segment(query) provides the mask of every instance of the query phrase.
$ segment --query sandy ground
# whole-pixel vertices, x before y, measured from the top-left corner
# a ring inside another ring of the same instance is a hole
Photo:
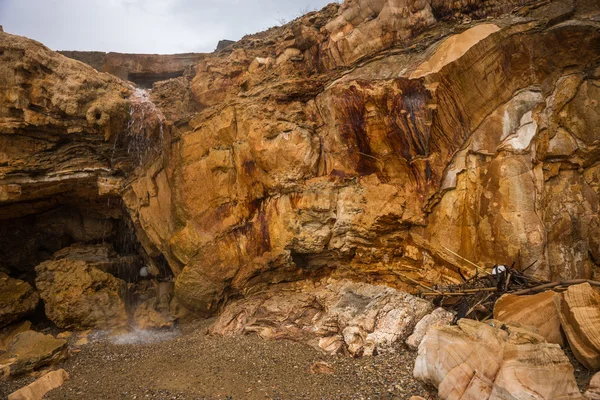
[[[210,320],[180,325],[179,332],[155,336],[133,335],[115,338],[94,338],[78,352],[56,367],[66,369],[71,377],[61,388],[53,390],[46,397],[50,399],[407,399],[414,394],[435,400],[434,390],[423,386],[411,376],[416,354],[400,347],[393,353],[357,359],[326,355],[306,345],[289,341],[266,341],[253,335],[238,337],[222,337],[206,335]],[[34,379],[28,377],[9,382],[0,382],[0,399]],[[334,373],[311,372],[310,368],[316,362],[326,362]]]

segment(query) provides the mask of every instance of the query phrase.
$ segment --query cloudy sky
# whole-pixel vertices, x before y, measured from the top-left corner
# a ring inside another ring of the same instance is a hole
[[[213,50],[220,39],[236,40],[247,34],[257,32],[278,24],[283,20],[289,21],[307,10],[319,9],[335,0],[0,0],[0,23],[6,32],[30,37],[43,43],[54,50],[88,50],[136,53],[161,53],[208,52]]]

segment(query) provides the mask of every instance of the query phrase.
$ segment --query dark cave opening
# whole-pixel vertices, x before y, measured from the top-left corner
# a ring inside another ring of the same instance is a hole
[[[153,265],[152,270],[158,279],[168,279],[172,274],[167,262],[162,255],[153,259],[148,256],[139,242],[133,225],[120,198],[110,198],[99,201],[93,201],[59,204],[52,208],[37,213],[0,221],[0,271],[14,278],[21,279],[33,284],[35,280],[35,267],[45,261],[54,259],[67,258],[86,261],[128,283],[134,283],[147,277],[140,275],[140,271],[149,264]]]

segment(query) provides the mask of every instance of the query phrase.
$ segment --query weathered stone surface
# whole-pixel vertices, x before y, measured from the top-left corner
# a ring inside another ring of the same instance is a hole
[[[160,304],[157,298],[152,298],[138,305],[134,313],[134,322],[138,329],[168,329],[173,327],[174,323],[174,319],[170,314],[168,306],[168,302],[166,309],[160,307]]]
[[[39,301],[39,295],[29,283],[19,280],[10,278],[8,275],[0,272],[0,328],[18,320],[35,309]]]
[[[125,306],[126,286],[125,282],[80,260],[61,259],[54,261],[46,261],[36,267],[36,286],[44,303],[46,314],[57,326],[66,329],[84,329],[91,328],[104,329],[122,326],[127,323],[127,315]]]
[[[8,396],[8,400],[41,400],[44,398],[45,394],[54,389],[59,387],[69,378],[69,374],[63,369],[49,372],[30,384],[14,392]]]
[[[420,78],[430,74],[437,73],[445,66],[457,60],[465,54],[468,50],[479,42],[483,40],[491,34],[501,29],[495,24],[480,24],[459,34],[450,36],[448,39],[442,42],[431,57],[416,68],[412,73],[410,77],[412,79]]]
[[[246,299],[231,303],[223,312],[211,329],[211,333],[224,335],[241,334],[254,332],[265,338],[276,339],[287,339],[306,342],[329,353],[343,353],[348,352],[354,356],[368,355],[387,350],[394,344],[407,338],[419,319],[431,311],[433,307],[426,301],[388,287],[343,281],[334,281],[326,280],[314,285],[283,285],[269,293],[250,296]]]
[[[66,357],[66,352],[67,342],[64,340],[56,339],[50,335],[45,335],[41,333],[33,331],[28,331],[17,334],[8,345],[7,351],[0,358],[0,370],[6,378],[10,376],[17,376],[37,369],[43,366],[58,362]]]
[[[560,322],[554,298],[557,294],[553,291],[549,291],[529,296],[517,296],[509,294],[504,295],[498,299],[494,306],[494,319],[513,325],[529,328],[545,338],[547,342],[557,344],[561,346],[564,344],[560,328]]]
[[[492,325],[503,323],[493,321],[489,324],[463,319],[458,322],[458,326],[433,327],[420,345],[414,372],[415,377],[431,384],[438,388],[440,399],[532,399],[582,399],[574,377],[573,368],[568,359],[558,345],[545,342],[544,338],[527,330],[506,325],[501,329]]]
[[[176,274],[176,296],[183,305],[201,314],[213,314],[232,293],[243,293],[249,287],[305,278],[316,272],[325,273],[325,265],[337,265],[359,277],[374,276],[407,291],[413,285],[394,274],[398,270],[411,278],[431,283],[458,277],[446,268],[470,268],[447,254],[444,247],[483,264],[510,263],[518,258],[523,266],[539,261],[529,272],[545,279],[591,277],[595,270],[597,215],[597,191],[584,171],[594,168],[579,150],[573,152],[582,168],[571,168],[559,157],[546,154],[546,139],[570,125],[565,120],[581,119],[574,105],[567,109],[566,85],[595,105],[593,91],[586,88],[597,79],[590,73],[600,57],[593,49],[600,38],[596,29],[586,21],[569,21],[543,28],[533,18],[525,25],[503,20],[467,28],[460,36],[420,43],[426,51],[400,55],[386,54],[341,76],[325,68],[321,74],[304,76],[300,67],[312,68],[310,50],[304,50],[304,61],[281,60],[295,44],[280,44],[274,64],[257,61],[256,47],[278,33],[274,31],[233,44],[229,50],[204,59],[197,67],[189,89],[202,108],[181,130],[163,165],[151,165],[148,174],[126,189],[125,202],[148,239],[147,248],[165,255]],[[381,1],[381,9],[340,25],[338,33],[352,28],[352,41],[376,19],[393,18],[382,11],[392,3]],[[340,63],[352,62],[354,49],[368,53],[379,46],[379,34],[372,30],[374,47],[336,45],[343,54]],[[301,19],[290,34],[309,41],[311,22]],[[425,61],[435,66],[425,75],[410,79]],[[314,36],[324,49],[328,37]],[[338,17],[352,8],[350,2],[340,9]],[[552,59],[558,68],[547,69],[546,60]],[[591,141],[585,157],[595,153]],[[574,68],[575,74],[561,72],[563,68]],[[426,5],[422,13],[434,14]],[[171,113],[179,121],[183,114]]]
[[[0,353],[6,351],[8,345],[17,334],[27,331],[31,329],[31,322],[27,321],[19,322],[7,326],[0,331]]]
[[[437,308],[432,313],[425,316],[417,323],[412,334],[406,339],[406,345],[413,350],[417,350],[420,344],[430,327],[436,326],[443,326],[450,325],[454,318],[454,314],[441,308]]]
[[[565,292],[556,296],[555,300],[561,325],[569,343],[571,349],[576,358],[587,368],[591,370],[596,371],[600,369],[600,295],[594,291],[588,283],[569,287]]]
[[[468,275],[474,271],[445,248],[484,265],[519,263],[523,267],[538,262],[527,272],[544,279],[589,278],[596,274],[600,251],[598,208],[599,179],[597,125],[600,34],[597,3],[564,1],[534,3],[527,1],[356,0],[332,5],[277,28],[246,37],[219,52],[203,57],[188,74],[158,85],[151,95],[54,53],[32,41],[1,33],[3,51],[0,87],[13,88],[0,103],[0,219],[32,216],[74,203],[85,211],[101,203],[113,213],[125,203],[139,240],[152,262],[174,273],[177,303],[198,314],[213,315],[228,301],[279,283],[330,276],[387,284],[406,291],[416,291],[415,280],[428,285],[459,280],[457,269]],[[52,251],[39,251],[40,235],[31,246],[39,259],[77,241],[70,239]]]
[[[586,399],[593,400],[599,400],[600,398],[600,373],[596,373],[592,378],[589,384],[589,386],[587,390],[584,395]]]

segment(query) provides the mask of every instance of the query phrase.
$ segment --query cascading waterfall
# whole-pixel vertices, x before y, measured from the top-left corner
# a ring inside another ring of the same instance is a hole
[[[150,90],[140,88],[131,86],[132,92],[129,103],[129,116],[126,131],[117,135],[114,140],[111,158],[111,165],[120,160],[119,154],[121,149],[125,150],[128,162],[135,168],[142,166],[146,161],[154,158],[161,152],[164,141],[165,118],[162,113],[150,99]]]
[[[146,160],[160,153],[164,138],[164,128],[165,118],[162,113],[150,99],[148,90],[139,88],[134,88],[130,101],[129,119],[127,129],[127,153],[131,156],[133,156],[137,166],[141,166]]]

